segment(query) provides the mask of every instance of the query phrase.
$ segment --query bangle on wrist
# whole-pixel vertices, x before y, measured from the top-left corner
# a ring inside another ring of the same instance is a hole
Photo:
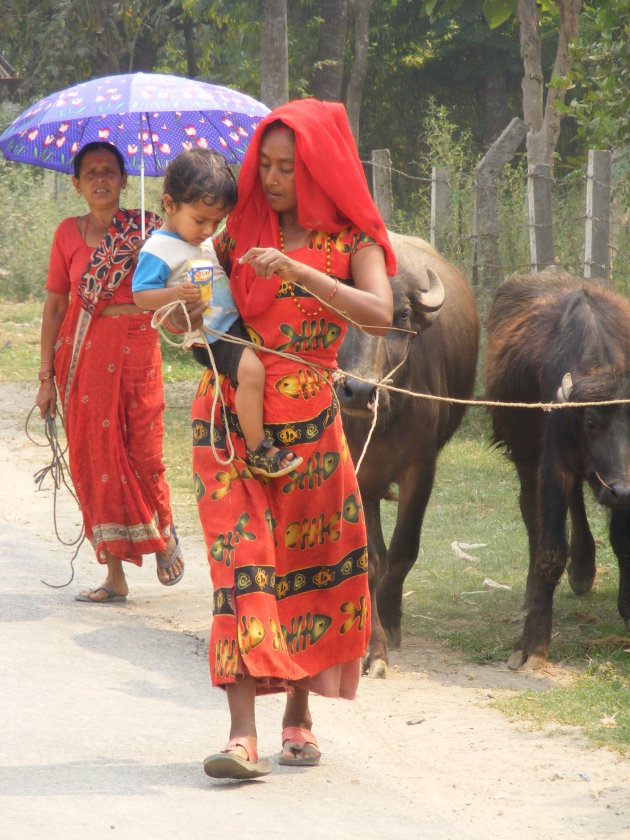
[[[339,278],[335,276],[334,281],[333,289],[327,297],[323,299],[326,304],[334,297],[337,292],[339,285]]]
[[[48,381],[49,380],[53,380],[55,375],[53,368],[48,370],[40,370],[38,374],[38,378],[40,382]]]
[[[168,320],[164,320],[161,325],[161,326],[165,327],[168,332],[175,335],[182,335],[186,333],[186,329],[180,330],[173,328],[168,322]]]

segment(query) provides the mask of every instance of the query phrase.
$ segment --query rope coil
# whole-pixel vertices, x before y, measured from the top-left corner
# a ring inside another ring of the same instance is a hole
[[[51,460],[49,464],[37,471],[34,475],[35,482],[40,491],[47,476],[51,477],[53,481],[53,521],[56,538],[64,546],[71,547],[76,545],[76,549],[70,561],[71,574],[69,580],[65,583],[57,585],[41,580],[43,584],[51,588],[63,588],[69,585],[74,579],[74,562],[85,539],[85,532],[83,524],[77,538],[71,541],[64,540],[60,535],[57,522],[57,501],[58,491],[64,486],[80,508],[78,499],[68,480],[70,476],[70,471],[65,456],[67,445],[64,449],[59,441],[56,423],[56,419],[47,411],[44,426],[47,443],[43,444],[35,440],[31,435],[28,428],[31,417],[38,406],[34,405],[28,413],[25,423],[25,433],[28,439],[35,445],[41,447],[49,446],[51,450]]]

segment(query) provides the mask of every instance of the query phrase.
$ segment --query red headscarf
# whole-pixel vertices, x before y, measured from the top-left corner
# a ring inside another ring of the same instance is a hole
[[[292,129],[295,135],[295,180],[299,223],[303,228],[336,233],[352,224],[376,240],[384,249],[387,274],[393,276],[396,272],[396,261],[385,226],[371,196],[343,104],[309,99],[290,101],[273,110],[262,120],[254,134],[244,158],[238,181],[238,203],[227,219],[227,233],[236,243],[231,281],[232,288],[239,311],[245,316],[258,314],[270,305],[279,288],[279,278],[263,279],[257,277],[251,266],[238,263],[237,259],[251,247],[279,247],[279,215],[271,209],[264,194],[259,176],[259,151],[265,127],[278,120]]]

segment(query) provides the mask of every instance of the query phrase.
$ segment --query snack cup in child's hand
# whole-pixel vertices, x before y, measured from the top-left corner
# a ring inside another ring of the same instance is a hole
[[[198,287],[200,291],[202,301],[207,308],[211,305],[212,295],[213,265],[205,260],[190,260],[188,263],[188,279]]]

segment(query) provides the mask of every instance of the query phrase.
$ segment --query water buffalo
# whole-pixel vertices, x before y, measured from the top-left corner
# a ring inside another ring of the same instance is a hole
[[[392,646],[401,646],[402,587],[406,576],[417,558],[423,517],[432,490],[438,453],[457,429],[465,412],[465,406],[414,397],[376,386],[396,367],[389,381],[394,387],[418,393],[465,399],[472,396],[476,369],[480,326],[474,294],[462,273],[421,239],[391,233],[391,239],[398,263],[398,274],[391,280],[394,298],[394,328],[382,339],[349,329],[339,355],[340,376],[336,386],[346,437],[355,463],[362,452],[373,420],[373,407],[378,393],[377,422],[358,475],[368,530],[369,574],[372,605],[372,634],[364,668],[373,676],[385,677],[387,661],[386,629]],[[399,487],[397,520],[388,551],[385,544],[380,520],[380,500],[394,498],[390,487],[395,484]]]
[[[583,480],[589,483],[598,502],[610,509],[610,542],[619,562],[620,576],[618,610],[627,623],[630,618],[630,405],[620,404],[570,408],[570,403],[628,399],[630,395],[630,301],[607,287],[584,281],[553,269],[531,276],[511,276],[498,288],[487,318],[488,338],[485,365],[486,394],[489,400],[526,403],[568,401],[567,407],[544,412],[538,409],[491,408],[495,442],[504,446],[520,478],[520,507],[528,534],[530,559],[525,598],[526,619],[523,633],[507,663],[510,668],[540,667],[546,662],[551,635],[553,596],[570,554],[567,577],[574,592],[580,596],[591,589],[595,575],[595,545],[586,516],[583,494]],[[571,520],[571,542],[567,552],[566,521],[569,512]]]

